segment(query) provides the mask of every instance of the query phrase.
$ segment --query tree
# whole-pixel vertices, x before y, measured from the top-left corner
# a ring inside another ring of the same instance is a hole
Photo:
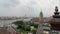
[[[25,24],[23,21],[17,21],[12,23],[18,26],[17,29],[22,29],[28,31],[30,31],[31,27],[30,29],[30,25]]]
[[[18,25],[24,25],[24,22],[22,21],[15,21],[17,22],[13,22],[13,24]]]
[[[12,23],[18,26],[17,28],[19,29],[22,28],[23,24],[24,25],[26,24],[22,21],[17,21]]]
[[[34,28],[38,28],[38,26],[39,24],[34,23],[30,23],[30,25],[36,27]]]
[[[38,28],[38,24],[34,24],[34,27],[37,28]]]
[[[31,29],[29,25],[25,25],[25,27],[23,27],[25,31],[30,31],[30,29]]]
[[[34,34],[36,34],[37,30],[38,29],[33,29],[31,32]]]
[[[34,23],[30,23],[31,26],[34,26]]]

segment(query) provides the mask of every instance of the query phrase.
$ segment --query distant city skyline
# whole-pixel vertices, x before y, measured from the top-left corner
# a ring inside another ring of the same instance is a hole
[[[56,5],[57,7],[58,5],[59,12],[60,10],[60,0],[0,0],[0,16],[19,16],[24,17],[22,16],[32,17],[36,17],[37,16],[38,17],[41,10],[43,13],[44,17],[51,17],[49,16],[53,15],[53,13]]]

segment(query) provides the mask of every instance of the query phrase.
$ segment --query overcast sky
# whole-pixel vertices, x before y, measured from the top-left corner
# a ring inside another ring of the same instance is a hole
[[[55,6],[58,6],[59,9],[60,9],[60,0],[0,0],[0,16],[25,16],[26,15],[26,16],[39,16],[39,14],[41,10],[43,12],[43,14],[45,17],[49,17],[50,16],[53,15],[54,10]],[[59,11],[60,11],[60,10]]]

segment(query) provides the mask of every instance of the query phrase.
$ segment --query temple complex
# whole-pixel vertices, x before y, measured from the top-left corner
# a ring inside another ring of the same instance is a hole
[[[58,11],[58,7],[56,5],[54,15],[51,17],[54,17],[50,20],[51,30],[60,31],[60,15]]]

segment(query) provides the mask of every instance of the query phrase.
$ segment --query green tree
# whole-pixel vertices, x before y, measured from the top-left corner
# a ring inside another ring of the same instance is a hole
[[[33,29],[31,32],[34,34],[36,34],[37,30],[38,29]]]
[[[25,25],[23,21],[15,21],[17,22],[13,22],[13,24],[18,25]]]
[[[20,29],[21,28],[26,24],[22,21],[17,21],[12,23],[18,26],[17,28]]]
[[[34,28],[38,28],[38,26],[39,24],[34,23],[30,23],[30,25],[36,27]]]
[[[30,23],[31,26],[34,26],[34,23]]]
[[[38,24],[34,24],[34,27],[37,28],[38,28]]]
[[[31,29],[29,25],[26,25],[25,28],[26,31],[30,31],[30,29]]]

